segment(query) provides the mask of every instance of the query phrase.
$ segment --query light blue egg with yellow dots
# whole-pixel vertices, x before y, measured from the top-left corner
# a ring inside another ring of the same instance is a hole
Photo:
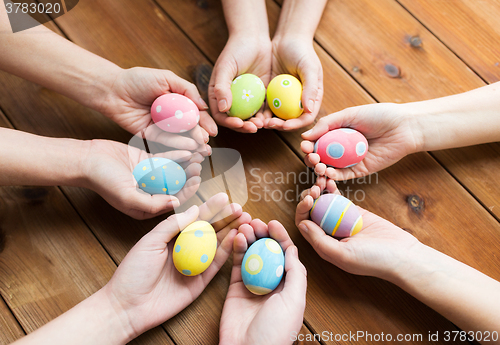
[[[242,279],[244,284],[249,291],[258,295],[264,295],[273,291],[279,284],[283,276],[285,260],[283,251],[278,242],[270,238],[262,238],[252,244],[245,253],[241,267]]]
[[[217,240],[216,233],[211,224],[205,221],[196,221],[185,228],[179,235],[174,245],[173,254],[173,261],[174,265],[179,272],[186,276],[195,276],[202,273],[209,267],[213,260],[217,249]]]
[[[140,189],[149,194],[163,194],[174,195],[180,191],[186,182],[186,176],[185,172],[181,166],[172,160],[165,158],[153,158],[155,157],[143,160],[134,168],[133,173]]]

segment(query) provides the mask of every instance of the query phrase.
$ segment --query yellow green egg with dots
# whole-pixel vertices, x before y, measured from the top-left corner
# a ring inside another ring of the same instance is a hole
[[[173,252],[173,261],[174,265],[179,272],[186,276],[195,276],[202,273],[209,267],[213,260],[217,249],[217,240],[216,233],[211,224],[205,221],[196,221],[185,228],[179,235],[174,245]]]
[[[272,79],[267,88],[267,102],[272,112],[278,117],[285,120],[293,119],[299,117],[303,111],[302,100],[301,102],[302,94],[302,83],[295,77],[288,74],[281,74]]]
[[[234,79],[231,84],[232,102],[231,108],[227,113],[229,116],[241,118],[243,120],[250,118],[258,112],[264,103],[266,90],[263,82],[258,76],[251,74],[242,74]]]

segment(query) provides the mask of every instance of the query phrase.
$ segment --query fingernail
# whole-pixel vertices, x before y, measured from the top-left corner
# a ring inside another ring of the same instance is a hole
[[[200,97],[199,99],[199,103],[201,104],[203,109],[208,109],[208,106],[204,100]]]
[[[171,208],[169,207],[174,208],[180,206],[180,202],[177,200],[171,200],[173,201],[169,201],[167,204],[168,207]]]
[[[223,99],[218,102],[218,107],[220,112],[226,112],[227,105],[227,101],[224,99]]]
[[[312,99],[308,101],[308,107],[310,112],[313,112],[314,110],[314,103],[315,103]]]
[[[307,227],[304,223],[300,223],[299,225],[299,229],[304,232],[308,232],[308,228]]]
[[[311,134],[313,130],[311,129],[303,133],[302,134],[302,135],[306,135],[307,136]]]
[[[292,253],[297,259],[298,257],[298,248],[294,245],[292,248]]]
[[[208,143],[209,139],[209,137],[208,133],[204,134],[203,135],[203,139],[205,144]]]

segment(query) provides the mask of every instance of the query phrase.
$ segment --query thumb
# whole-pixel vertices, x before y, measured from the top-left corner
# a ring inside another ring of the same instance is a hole
[[[312,129],[302,133],[302,138],[306,140],[312,141],[316,140],[329,131],[338,128],[349,127],[355,117],[355,108],[348,108],[343,110],[326,116],[321,118]]]
[[[300,261],[298,257],[298,248],[294,245],[290,245],[285,252],[285,268],[286,274],[284,286],[282,293],[287,294],[287,300],[292,300],[294,305],[303,305],[302,309],[305,309],[305,304],[307,285],[307,272],[305,266]]]
[[[158,224],[147,236],[152,243],[156,243],[164,247],[166,243],[170,242],[179,232],[197,219],[199,212],[198,206],[194,205],[186,211],[182,213],[176,214],[170,216],[165,220]]]
[[[216,99],[219,112],[223,113],[227,112],[231,108],[232,102],[231,84],[236,74],[233,70],[228,63],[222,63],[215,67],[214,74],[214,95]]]
[[[318,96],[319,90],[319,73],[318,69],[313,66],[307,66],[299,73],[303,84],[302,99],[302,103],[304,107],[304,111],[307,113],[313,113],[315,109],[316,100]]]

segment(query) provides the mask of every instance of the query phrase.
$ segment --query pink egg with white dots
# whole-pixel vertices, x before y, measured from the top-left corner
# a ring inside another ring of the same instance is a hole
[[[198,108],[192,100],[182,95],[174,93],[165,94],[157,98],[152,105],[151,110],[151,116],[156,125],[164,131],[172,133],[182,133],[192,129],[199,123],[200,116]]]
[[[349,168],[361,162],[368,152],[368,143],[365,137],[359,132],[353,129],[347,128],[340,128],[328,132],[318,139],[314,147],[314,152],[319,154],[321,162],[335,168]]]

